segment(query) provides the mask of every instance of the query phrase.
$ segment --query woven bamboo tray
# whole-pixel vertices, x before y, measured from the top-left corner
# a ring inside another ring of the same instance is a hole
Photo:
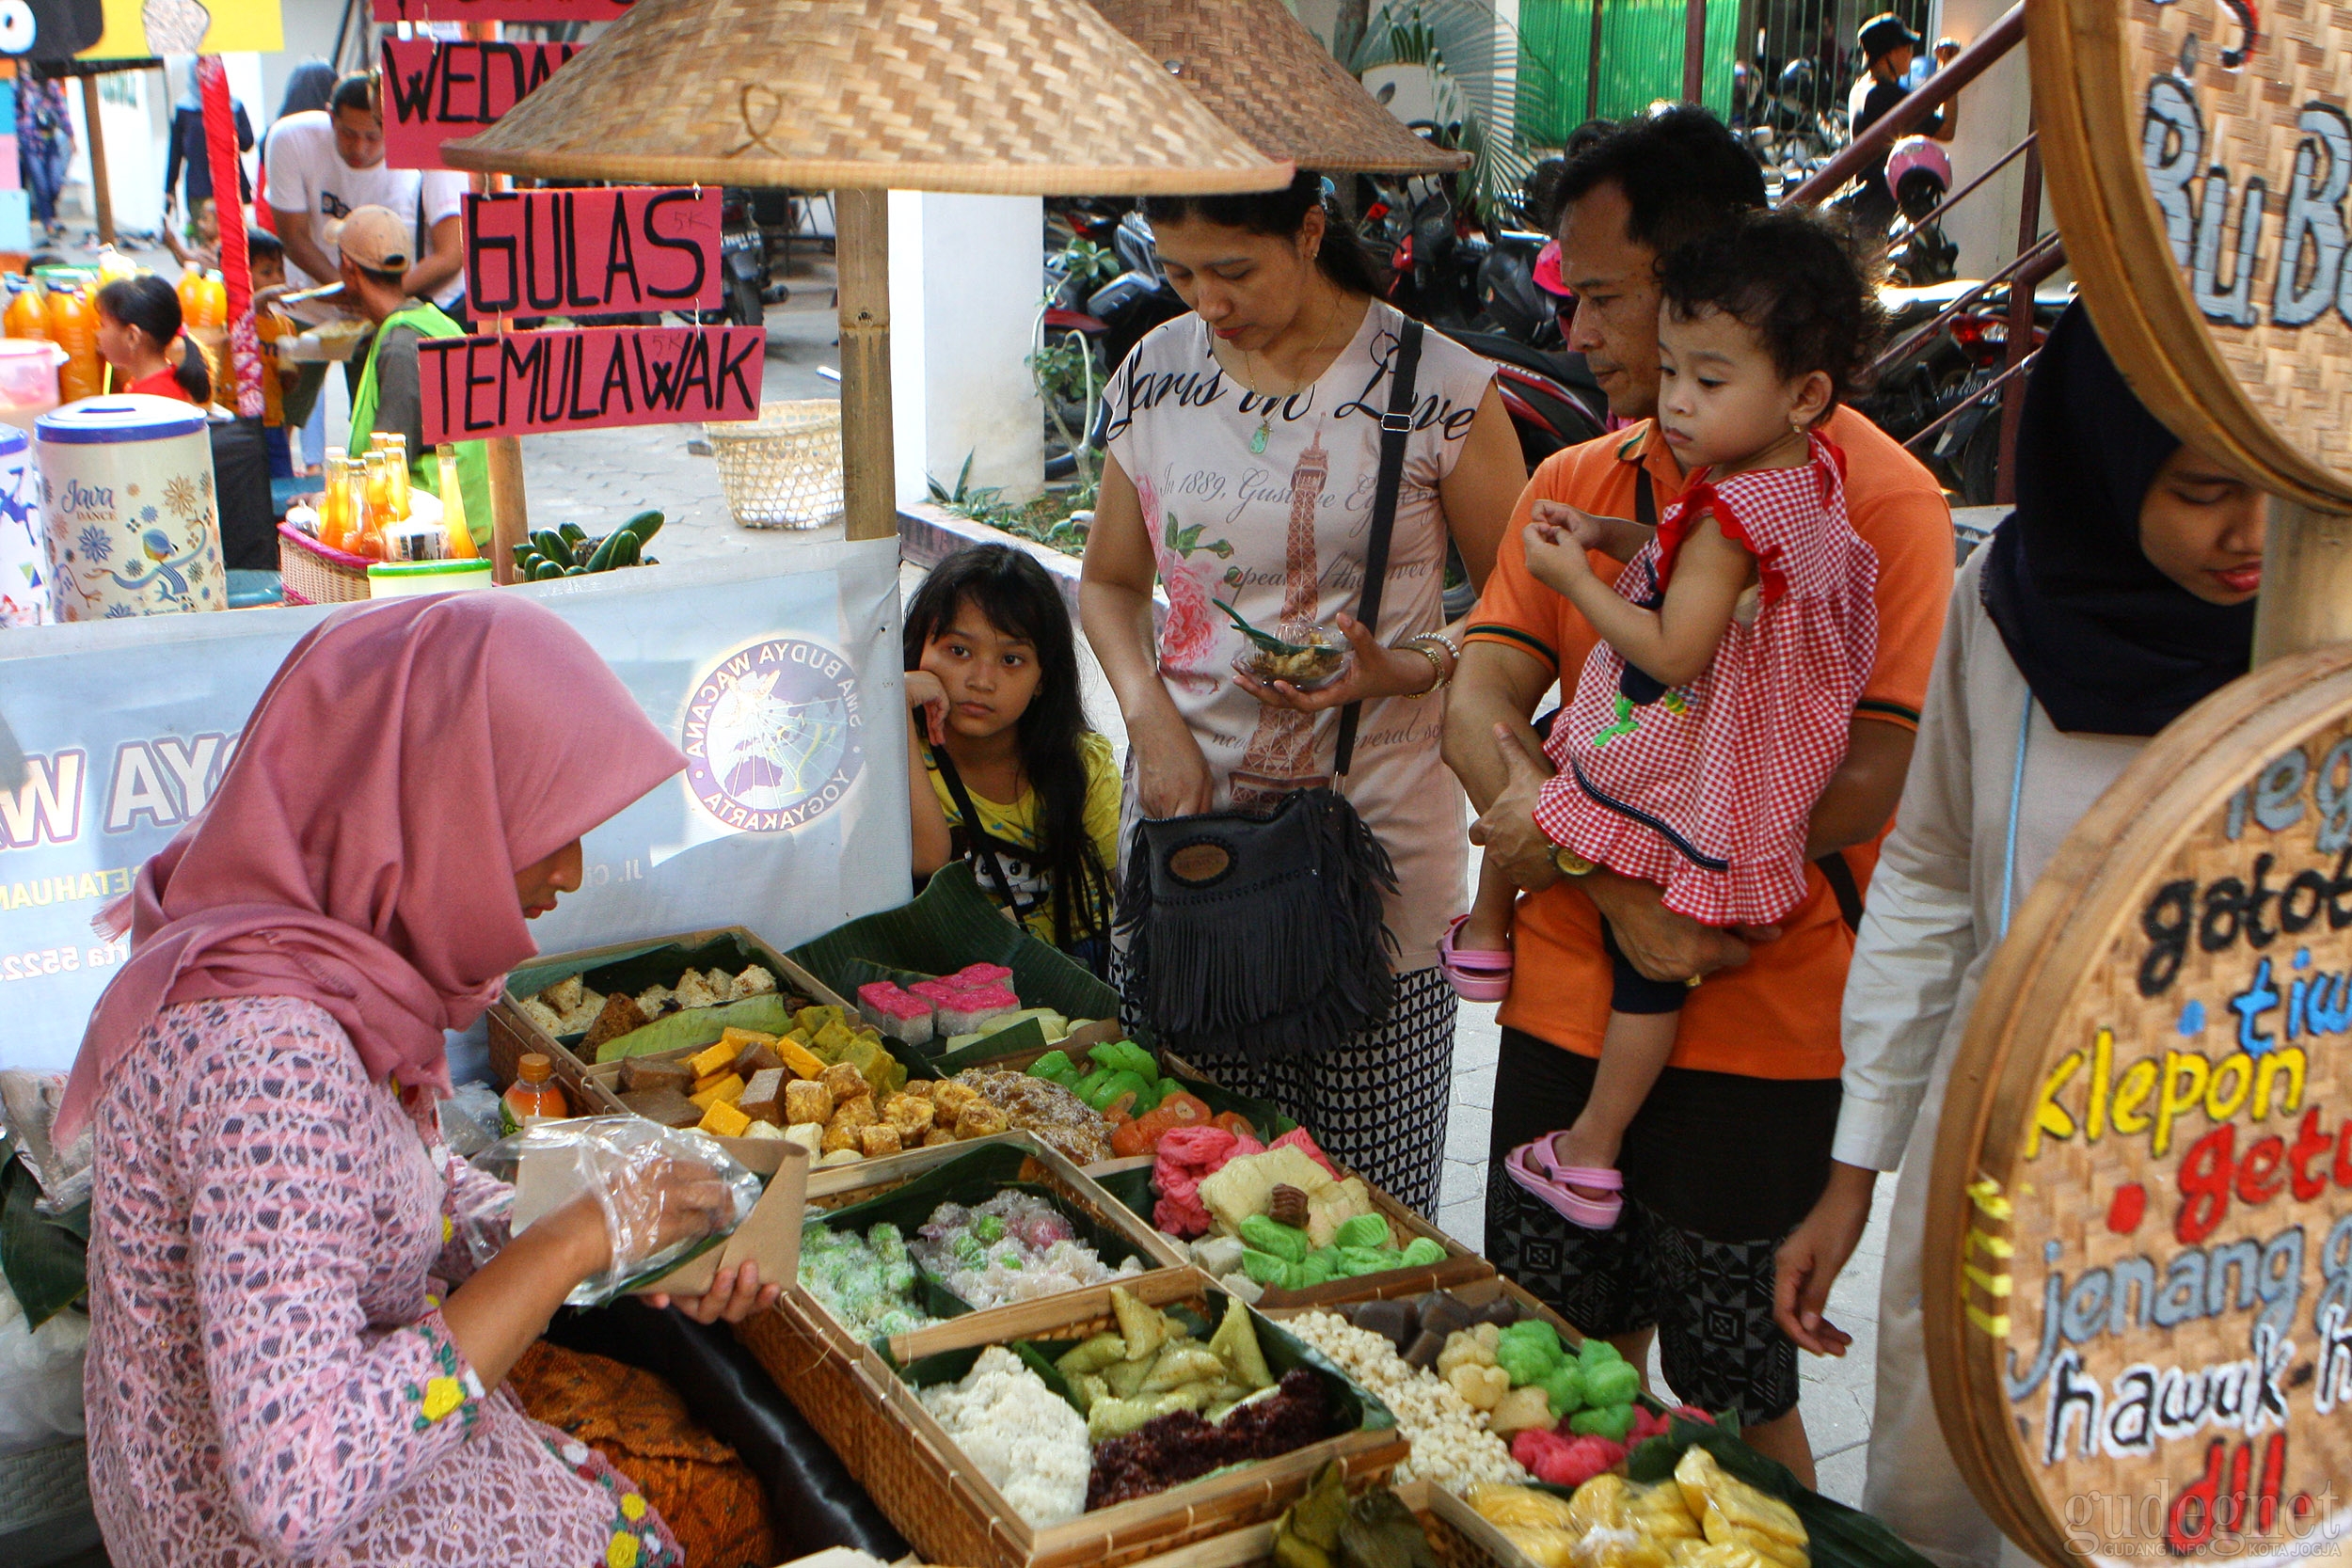
[[[913,1484],[899,1435],[880,1392],[897,1377],[874,1348],[856,1339],[810,1295],[796,1285],[787,1289],[772,1312],[756,1315],[736,1331],[810,1424],[871,1492],[894,1478]],[[1106,1227],[1116,1229],[1155,1259],[1173,1261],[1163,1240],[1060,1156],[1022,1131],[811,1172],[807,1203],[812,1218],[878,1196],[986,1145],[1010,1145],[1028,1152],[1025,1173]],[[957,1322],[986,1321],[1015,1308],[995,1308]],[[1160,1279],[1158,1270],[1142,1278]]]
[[[1514,1548],[1508,1560],[1494,1554],[1489,1543],[1502,1538],[1481,1520],[1477,1538],[1458,1523],[1463,1515],[1477,1516],[1465,1504],[1423,1481],[1410,1481],[1393,1488],[1421,1524],[1436,1557],[1444,1568],[1533,1568]],[[1141,1560],[1134,1568],[1257,1568],[1271,1563],[1276,1524],[1271,1522],[1238,1529]],[[1435,1500],[1441,1496],[1452,1507],[1443,1507]]]
[[[1497,1276],[1492,1265],[1368,1180],[1365,1184],[1376,1209],[1407,1237],[1427,1237],[1445,1248],[1446,1257],[1438,1263],[1419,1268],[1392,1270],[1339,1280],[1304,1290],[1267,1290],[1256,1304],[1263,1308],[1312,1307],[1419,1294],[1435,1289],[1451,1289]],[[1160,1053],[1166,1072],[1222,1088],[1216,1080],[1191,1064],[1168,1053]],[[1149,1162],[1139,1158],[1088,1167],[1098,1180],[1141,1169],[1148,1172]],[[1355,1174],[1334,1161],[1343,1176]]]
[[[1383,1479],[1410,1450],[1392,1426],[1357,1430],[1225,1475],[1214,1475],[1131,1502],[1095,1511],[1063,1525],[1035,1530],[1016,1516],[993,1485],[977,1474],[921,1404],[914,1388],[894,1374],[882,1389],[889,1418],[922,1482],[910,1492],[898,1485],[898,1475],[881,1472],[857,1477],[893,1522],[928,1560],[987,1568],[1114,1568],[1184,1544],[1274,1519],[1302,1494],[1324,1465],[1336,1460],[1351,1482]],[[1072,1343],[1116,1326],[1107,1286],[1024,1305],[1010,1332],[965,1318],[892,1340],[892,1354],[904,1363],[932,1354],[1015,1338]],[[1198,1271],[1171,1270],[1123,1284],[1136,1299],[1159,1307],[1183,1303],[1214,1323],[1221,1313],[1222,1291]],[[1379,1409],[1376,1398],[1358,1389],[1368,1408]]]
[[[532,1052],[548,1056],[558,1079],[577,1097],[577,1108],[584,1113],[627,1113],[617,1095],[622,1063],[588,1063],[535,1024],[518,1004],[569,974],[588,974],[600,968],[670,945],[687,953],[733,937],[751,957],[776,976],[779,986],[810,997],[817,1003],[856,1010],[808,973],[744,927],[728,927],[541,957],[508,976],[500,999],[487,1015],[489,1066],[501,1088],[513,1082],[521,1054]],[[531,990],[519,990],[517,982],[527,975]],[[681,957],[678,972],[691,965]]]
[[[360,601],[371,598],[367,558],[331,548],[289,524],[278,524],[281,578],[285,601],[290,604],[319,604]]]
[[[1078,1166],[1025,1131],[1016,1130],[986,1137],[917,1149],[815,1172],[809,1186],[808,1217],[818,1218],[882,1197],[920,1177],[991,1148],[1017,1148],[1024,1156],[1014,1180],[1045,1188],[1057,1203],[1116,1234],[1145,1259],[1148,1274],[1165,1270],[1187,1271],[1188,1265],[1164,1237],[1089,1179]],[[1008,1338],[1026,1334],[1026,1310],[1060,1298],[977,1310],[950,1321],[967,1333],[993,1329],[1001,1322]],[[813,1300],[810,1307],[845,1343],[850,1337]]]

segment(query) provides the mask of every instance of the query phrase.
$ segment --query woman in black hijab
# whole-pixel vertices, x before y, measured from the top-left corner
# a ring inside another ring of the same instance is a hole
[[[2153,733],[2249,668],[2264,531],[2264,497],[2171,436],[2132,396],[2078,303],[2060,317],[2031,373],[2017,451],[2017,507],[1957,579],[1900,806],[1870,884],[1844,1001],[1844,1097],[1826,1193],[1779,1252],[1775,1315],[1794,1341],[1816,1354],[1843,1354],[1851,1339],[1821,1315],[1831,1286],[1866,1227],[1877,1173],[1901,1167],[1881,1281],[1874,1411],[1863,1506],[1944,1568],[1997,1560],[2002,1537],[1967,1491],[1944,1445],[1928,1383],[1920,1315],[1920,1257],[1933,1145],[1949,1059],[1963,1032],[1982,973],[2016,906],[2078,819]]]

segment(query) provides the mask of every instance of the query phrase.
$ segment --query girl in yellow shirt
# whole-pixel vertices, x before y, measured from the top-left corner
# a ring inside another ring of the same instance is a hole
[[[935,566],[905,608],[906,693],[912,710],[909,760],[914,874],[921,879],[954,859],[972,859],[980,887],[1028,931],[1101,973],[1107,967],[1120,785],[1109,741],[1090,727],[1084,713],[1071,620],[1056,584],[1036,560],[1007,546],[980,546],[959,552]]]

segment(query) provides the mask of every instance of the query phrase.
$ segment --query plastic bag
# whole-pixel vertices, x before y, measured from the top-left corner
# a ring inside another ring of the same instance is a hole
[[[438,1102],[438,1121],[445,1144],[457,1157],[469,1160],[498,1140],[500,1095],[488,1085],[474,1081],[458,1085],[451,1097]]]
[[[697,1131],[671,1129],[635,1116],[608,1116],[543,1122],[489,1147],[470,1164],[514,1188],[508,1217],[514,1234],[584,1193],[592,1195],[604,1218],[612,1258],[605,1273],[584,1281],[566,1298],[569,1305],[594,1307],[640,1288],[695,1250],[729,1233],[746,1219],[763,1192],[761,1181],[709,1136]],[[478,1264],[491,1253],[485,1227],[466,1232]]]
[[[90,1199],[93,1186],[92,1158],[94,1144],[92,1132],[87,1127],[68,1149],[55,1148],[50,1132],[66,1086],[65,1075],[13,1069],[0,1071],[0,1128],[43,1193],[35,1207],[38,1212],[52,1217],[68,1212]]]
[[[36,1330],[29,1327],[24,1313],[4,1282],[0,1282],[0,1456],[84,1435],[83,1370],[90,1323],[79,1310],[61,1311]]]

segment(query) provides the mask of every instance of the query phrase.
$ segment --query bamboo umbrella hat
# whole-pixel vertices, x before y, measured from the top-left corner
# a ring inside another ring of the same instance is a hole
[[[446,146],[452,166],[532,176],[851,190],[890,188],[989,194],[1179,194],[1267,190],[1287,185],[1294,170],[1236,135],[1082,0],[643,0],[591,47],[484,133]]]
[[[1221,122],[1247,135],[1255,147],[1309,169],[1404,175],[1450,172],[1468,166],[1470,157],[1435,146],[1408,131],[1347,71],[1279,0],[1094,0],[1095,8],[1139,48],[1184,85]]]

